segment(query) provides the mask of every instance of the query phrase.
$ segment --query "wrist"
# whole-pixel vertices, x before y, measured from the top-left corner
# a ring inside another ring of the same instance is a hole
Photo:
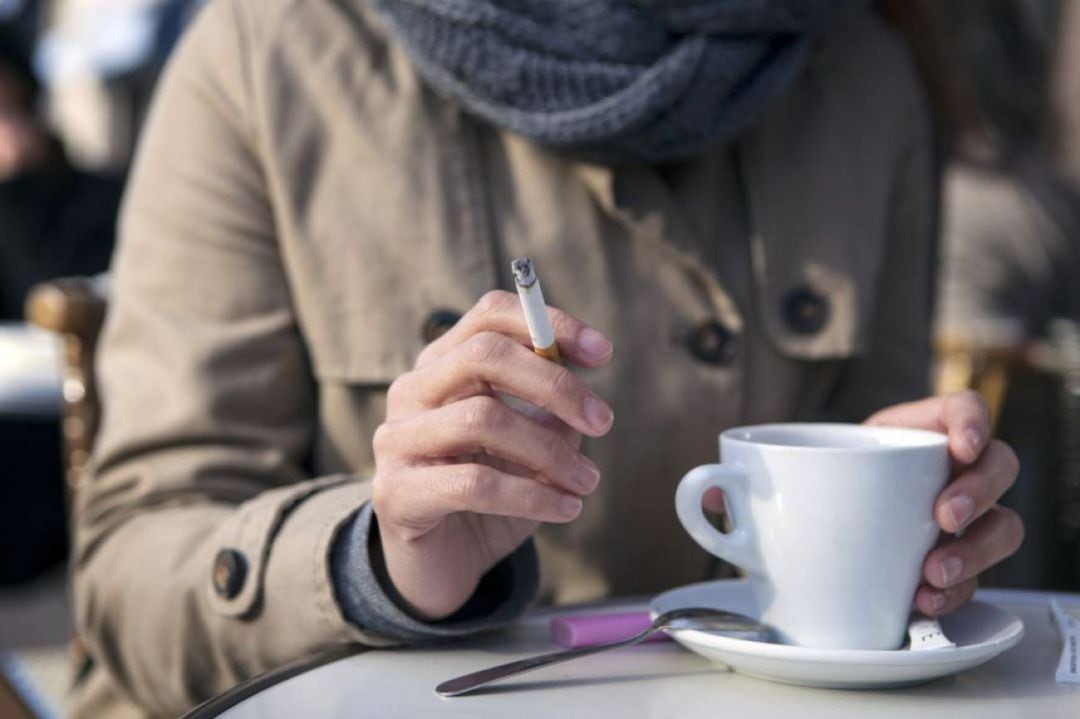
[[[410,644],[421,643],[440,638],[461,637],[502,626],[521,614],[536,595],[539,577],[537,557],[533,542],[528,540],[484,575],[473,594],[462,608],[442,620],[426,621],[405,610],[407,604],[390,582],[383,565],[381,579],[374,570],[373,561],[383,562],[381,545],[373,545],[372,535],[376,533],[373,506],[370,502],[361,508],[334,541],[330,559],[336,598],[344,620],[375,635]],[[372,545],[379,550],[372,556]],[[391,588],[394,598],[385,588]]]
[[[482,569],[474,571],[468,566],[467,558],[458,557],[454,562],[447,561],[445,556],[433,557],[427,549],[432,540],[428,537],[417,539],[404,539],[392,531],[386,529],[373,517],[376,531],[370,532],[368,550],[373,570],[385,593],[408,615],[421,622],[434,622],[446,619],[462,608],[474,593],[484,573]]]

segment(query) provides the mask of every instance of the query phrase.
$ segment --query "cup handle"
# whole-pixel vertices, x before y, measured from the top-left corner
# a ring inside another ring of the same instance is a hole
[[[707,551],[751,573],[759,572],[761,566],[754,550],[753,529],[747,520],[749,513],[745,470],[739,464],[711,464],[697,467],[685,475],[678,485],[676,493],[676,510],[678,518],[691,537]],[[727,533],[719,532],[705,517],[701,503],[705,491],[713,487],[721,489],[725,496],[726,509],[733,529]]]

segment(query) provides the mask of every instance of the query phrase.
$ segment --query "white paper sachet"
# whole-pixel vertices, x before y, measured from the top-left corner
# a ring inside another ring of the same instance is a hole
[[[914,651],[930,650],[956,647],[956,644],[946,637],[940,624],[937,620],[926,617],[916,617],[911,622],[908,629],[910,649]]]
[[[1067,608],[1055,598],[1050,598],[1050,611],[1063,639],[1063,650],[1056,671],[1055,678],[1058,683],[1073,683],[1080,684],[1080,606],[1071,606]]]

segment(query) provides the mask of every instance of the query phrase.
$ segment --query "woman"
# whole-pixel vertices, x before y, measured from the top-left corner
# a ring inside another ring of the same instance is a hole
[[[509,622],[533,597],[562,602],[653,591],[701,579],[716,568],[685,536],[671,510],[674,485],[686,469],[714,457],[717,430],[755,421],[830,417],[877,421],[946,431],[959,472],[934,509],[944,531],[971,530],[930,554],[916,603],[926,612],[946,612],[971,597],[977,572],[1015,550],[1022,530],[1014,515],[992,505],[1016,475],[1009,448],[990,440],[984,407],[968,395],[898,404],[925,394],[933,234],[933,180],[926,108],[903,44],[858,3],[403,2],[218,0],[206,9],[171,65],[156,103],[127,199],[112,307],[101,356],[105,413],[91,477],[80,493],[76,582],[78,621],[95,664],[82,684],[81,711],[99,716],[124,702],[130,711],[174,713],[247,677],[300,655],[349,641],[380,646],[461,636]],[[537,261],[553,313],[560,349],[579,374],[535,358],[509,285],[509,259],[524,255]],[[500,391],[546,408],[526,415],[492,399]]]

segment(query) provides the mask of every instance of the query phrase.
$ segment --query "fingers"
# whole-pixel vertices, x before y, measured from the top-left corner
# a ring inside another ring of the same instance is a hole
[[[978,574],[1013,554],[1022,543],[1024,532],[1022,521],[1013,510],[995,506],[972,525],[971,529],[961,538],[947,542],[931,552],[924,563],[923,574],[926,584],[917,591],[915,601],[916,607],[927,616],[937,616],[949,613],[971,599],[977,587]]]
[[[507,336],[522,346],[531,347],[530,337],[518,297],[510,292],[496,290],[487,293],[447,332],[424,349],[417,361],[417,367],[423,367],[452,351],[475,335],[484,332],[494,332]],[[595,367],[605,364],[614,352],[611,342],[599,332],[571,315],[555,308],[549,308],[549,315],[560,352],[568,361],[580,366]]]
[[[527,403],[518,402],[509,405],[512,409],[539,424],[552,430],[576,449],[580,448],[582,435],[557,417],[538,407]]]
[[[483,452],[528,469],[565,491],[580,495],[591,494],[599,484],[600,474],[596,466],[582,455],[554,429],[541,425],[490,396],[475,396],[438,409],[416,415],[401,421],[385,423],[377,430],[373,443],[377,456],[419,460],[450,457]]]
[[[704,493],[702,497],[702,506],[707,511],[719,514],[726,512],[726,505],[723,491],[717,487],[710,487]]]
[[[975,522],[963,536],[945,543],[931,551],[924,562],[923,572],[926,582],[933,588],[941,590],[953,588],[1013,554],[1021,545],[1024,534],[1023,524],[1016,512],[1004,507],[994,506]]]
[[[965,391],[892,406],[876,413],[867,420],[867,424],[920,428],[948,434],[950,454],[955,461],[963,465],[973,463],[984,449],[990,436],[990,421],[988,408],[980,396],[973,391]]]
[[[990,435],[990,422],[989,411],[985,403],[979,395],[970,391],[944,396],[941,408],[944,431],[948,434],[950,453],[954,460],[967,464],[976,461],[986,446]]]
[[[867,420],[868,424],[921,428],[947,434],[955,476],[934,502],[934,518],[944,532],[955,533],[966,530],[962,537],[947,542],[930,552],[924,563],[923,572],[927,585],[919,589],[916,596],[916,606],[927,615],[938,615],[950,611],[970,599],[975,589],[978,574],[1014,553],[1022,541],[1024,532],[1022,521],[1016,513],[995,504],[1017,479],[1020,465],[1013,451],[1003,441],[991,440],[989,411],[984,401],[974,392],[967,391],[894,406],[877,413]]]
[[[1019,462],[1013,450],[1001,440],[992,440],[977,461],[953,479],[936,500],[934,514],[936,521],[943,530],[950,533],[957,533],[994,506],[1002,496],[1014,484],[1019,472]]]
[[[390,387],[388,398],[388,417],[394,418],[444,405],[469,396],[501,392],[529,402],[556,416],[577,431],[590,436],[601,436],[609,430],[613,421],[613,412],[605,402],[590,391],[583,381],[565,367],[540,357],[529,349],[504,335],[494,332],[484,332],[472,336],[441,359],[398,378]]]
[[[928,616],[938,616],[949,613],[970,600],[976,591],[978,582],[976,578],[972,578],[943,590],[930,587],[920,587],[916,594],[915,604],[919,611]]]
[[[497,515],[541,522],[566,523],[577,517],[583,507],[581,498],[527,478],[505,473],[483,464],[458,464],[422,467],[407,467],[376,477],[374,501],[381,515],[392,516],[398,532],[407,532],[410,527],[419,537],[453,512],[469,512],[487,515]]]

